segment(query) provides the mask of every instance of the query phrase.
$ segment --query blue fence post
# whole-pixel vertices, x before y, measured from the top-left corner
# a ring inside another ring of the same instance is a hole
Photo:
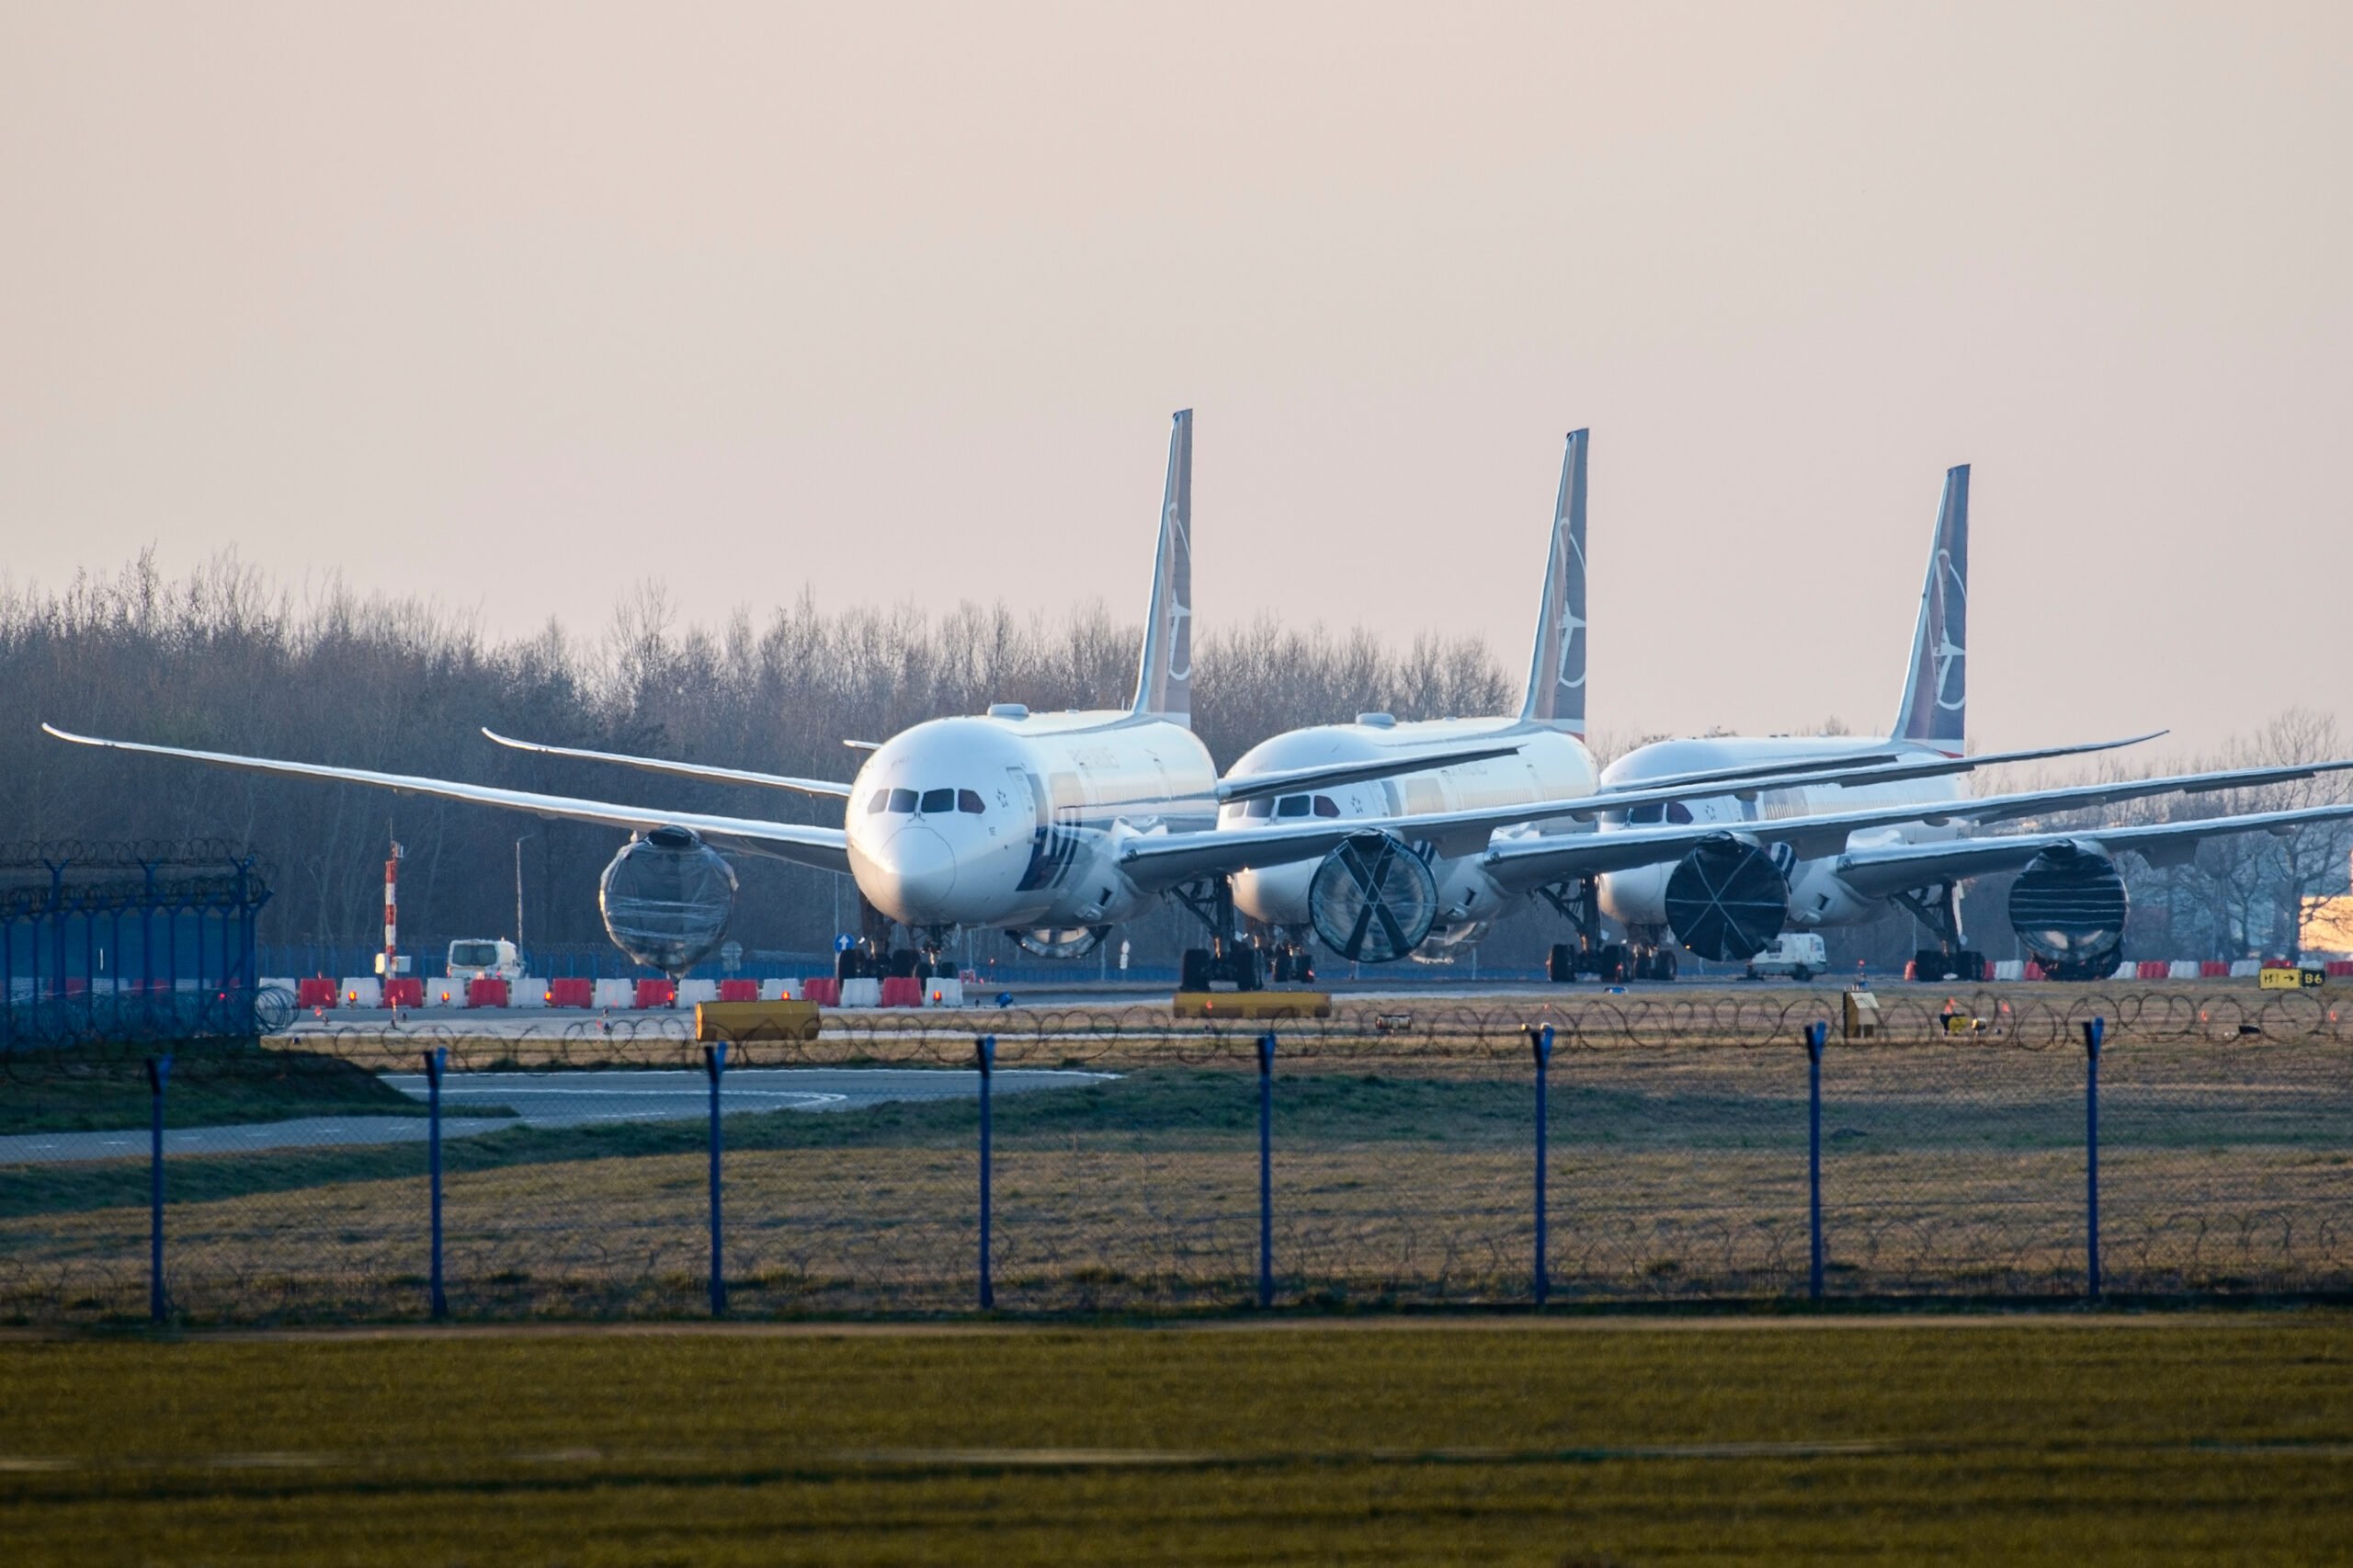
[[[1271,1126],[1272,1097],[1271,1074],[1277,1042],[1275,1032],[1269,1029],[1259,1038],[1256,1047],[1258,1069],[1259,1197],[1259,1230],[1257,1300],[1260,1308],[1271,1307],[1274,1298],[1272,1244]]]
[[[1809,1167],[1810,1300],[1820,1301],[1824,1292],[1825,1252],[1823,1215],[1821,1170],[1821,1118],[1822,1103],[1821,1069],[1827,1031],[1826,1022],[1818,1020],[1807,1026],[1806,1043],[1809,1059]]]
[[[429,1307],[431,1318],[438,1321],[448,1316],[444,1268],[444,1221],[441,1092],[448,1049],[437,1048],[423,1054],[428,1086],[429,1276]]]
[[[992,1255],[992,1085],[995,1040],[992,1035],[976,1039],[975,1051],[979,1083],[979,1200],[978,1301],[982,1310],[994,1309]]]
[[[2100,1248],[2098,1173],[2098,1066],[2104,1034],[2104,1018],[2097,1017],[2082,1025],[2086,1050],[2086,1115],[2088,1299],[2095,1303],[2101,1299],[2102,1280]]]
[[[149,1058],[145,1065],[151,1090],[151,1173],[150,1319],[160,1324],[165,1316],[166,1303],[164,1269],[164,1206],[165,1186],[164,1144],[165,1096],[173,1058],[168,1054],[159,1058]]]
[[[1541,1308],[1549,1299],[1548,1168],[1549,1110],[1548,1095],[1549,1065],[1554,1040],[1553,1026],[1546,1024],[1530,1031],[1535,1074],[1534,1247],[1532,1286],[1534,1303]]]
[[[726,1290],[723,1268],[722,1239],[722,1082],[725,1069],[727,1046],[724,1041],[704,1047],[704,1056],[710,1086],[709,1150],[710,1241],[710,1302],[713,1317],[722,1316],[726,1309]]]

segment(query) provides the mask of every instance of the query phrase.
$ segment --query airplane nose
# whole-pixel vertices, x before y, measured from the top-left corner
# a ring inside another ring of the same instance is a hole
[[[958,867],[951,848],[939,835],[928,827],[908,826],[889,839],[872,858],[875,869],[883,885],[879,891],[890,895],[904,917],[920,918],[944,900],[955,883]]]

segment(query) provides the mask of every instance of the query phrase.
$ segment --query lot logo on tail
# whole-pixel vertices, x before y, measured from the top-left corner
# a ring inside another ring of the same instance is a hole
[[[1185,410],[1174,417],[1151,600],[1147,613],[1132,711],[1189,722],[1190,636],[1190,522],[1191,410]]]
[[[1554,725],[1582,736],[1586,729],[1586,684],[1587,670],[1586,524],[1587,430],[1578,430],[1569,436],[1555,514],[1523,720]]]
[[[1894,737],[1929,744],[1950,755],[1960,755],[1965,748],[1969,467],[1962,464],[1948,472]]]

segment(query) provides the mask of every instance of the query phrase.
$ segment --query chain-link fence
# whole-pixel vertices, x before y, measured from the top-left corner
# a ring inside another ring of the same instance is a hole
[[[1221,1310],[1260,1303],[1374,1306],[1865,1298],[1987,1299],[2353,1293],[2353,1053],[2323,997],[2192,993],[1886,999],[1872,1039],[1838,1039],[1836,992],[1655,1000],[1586,994],[1405,1008],[1379,1002],[1270,1026],[1171,1019],[1165,1008],[829,1015],[816,1039],[698,1042],[685,1016],[355,1031],[309,1024],[258,1044],[27,1049],[0,1057],[0,1319],[49,1323],[168,1316],[196,1323],[458,1317],[739,1315]],[[2084,1025],[2104,1022],[2096,1085]]]

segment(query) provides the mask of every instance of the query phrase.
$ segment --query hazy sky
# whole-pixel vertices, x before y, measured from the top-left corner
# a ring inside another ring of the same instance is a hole
[[[2346,590],[2353,576],[2353,6],[111,6],[0,0],[0,570],[49,584],[154,544],[176,571],[230,543],[290,581],[324,574],[476,609],[494,631],[604,624],[620,586],[651,574],[712,615],[793,597],[1135,607],[1144,589],[1169,410],[1198,408],[1196,608],[1206,628],[1257,616],[1483,633],[1515,667],[1524,659],[1563,431],[1592,426],[1593,711],[1607,730],[1885,724],[1893,714],[1942,470],[1973,462],[1972,733],[2001,745],[2167,725],[2201,744],[2301,699],[2353,720]]]

